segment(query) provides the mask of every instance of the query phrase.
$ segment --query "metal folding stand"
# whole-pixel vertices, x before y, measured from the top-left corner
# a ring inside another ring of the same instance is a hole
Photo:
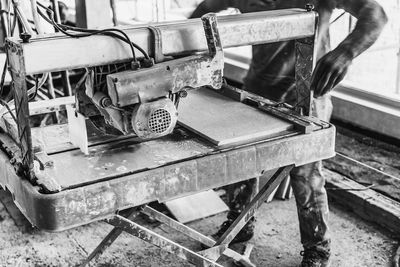
[[[247,247],[244,256],[228,248],[228,245],[246,224],[254,215],[256,211],[290,172],[294,165],[279,168],[276,172],[262,188],[218,241],[204,235],[185,225],[178,222],[146,205],[140,208],[133,208],[129,210],[124,214],[117,214],[104,220],[115,227],[102,241],[97,247],[80,266],[85,266],[100,256],[118,237],[122,232],[126,232],[175,255],[191,263],[196,266],[223,266],[216,262],[222,255],[226,256],[241,264],[246,267],[254,267],[255,265],[250,261],[249,256],[252,246]],[[176,243],[171,240],[156,233],[132,221],[139,213],[143,213],[201,243],[209,248],[201,251],[195,252]]]

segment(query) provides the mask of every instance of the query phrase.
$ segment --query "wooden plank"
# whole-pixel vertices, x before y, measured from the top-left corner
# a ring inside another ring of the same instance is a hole
[[[70,96],[68,97],[64,97],[47,100],[38,101],[34,102],[30,102],[29,105],[30,116],[49,113],[57,111],[61,111],[65,110],[67,105],[75,105],[75,98],[74,96]]]
[[[289,176],[285,178],[279,186],[275,195],[275,198],[282,200],[285,200],[286,198],[287,191],[289,190],[290,186],[290,178]]]
[[[289,183],[289,186],[285,196],[286,199],[291,199],[293,196],[293,189],[291,185]]]
[[[341,174],[357,182],[364,184],[374,184],[374,190],[395,200],[400,202],[400,156],[400,146],[396,146],[394,140],[382,140],[381,136],[372,135],[369,133],[358,132],[353,129],[349,129],[336,124],[337,134],[335,148],[337,152],[335,157],[324,161],[324,167]]]
[[[74,111],[76,110],[69,106],[67,106],[68,127],[69,133],[69,138],[72,144],[79,147],[82,152],[86,155],[90,154],[89,153],[88,145],[88,136],[86,124],[86,120],[85,116],[80,113]]]
[[[378,224],[390,231],[396,234],[400,234],[400,203],[382,195],[379,193],[345,177],[337,173],[324,169],[324,174],[327,178],[326,187],[328,190],[329,196],[335,201],[347,207],[364,219]]]
[[[179,123],[185,127],[200,135],[210,141],[215,145],[222,146],[237,144],[244,142],[248,142],[257,141],[294,128],[293,124],[277,118],[262,111],[226,97],[214,91],[206,89],[200,89],[198,90],[190,91],[188,97],[181,100],[179,108]]]
[[[68,150],[76,148],[69,140],[69,136],[67,124],[58,124],[56,125],[51,125],[42,127],[38,127],[32,128],[33,142],[33,147],[39,147],[43,149],[43,151],[49,154],[59,151]]]
[[[54,125],[50,125],[42,127],[38,127],[32,128],[33,138],[33,147],[41,147],[48,154],[52,154],[77,149],[78,147],[72,144],[69,137],[69,133],[68,124],[58,124]],[[107,142],[119,141],[127,139],[133,139],[136,137],[128,136],[117,136],[106,135],[97,130],[89,120],[87,120],[86,123],[88,135],[88,140],[89,146],[101,145]]]
[[[67,105],[74,105],[75,101],[74,96],[66,97],[48,100],[33,102],[29,102],[29,110],[30,116],[35,115],[50,113],[56,111],[60,111],[65,110]],[[9,113],[5,113],[0,120],[0,127],[6,131],[14,140],[14,141],[19,142],[18,129],[16,124]],[[44,138],[39,138],[41,134],[37,135],[34,134],[32,137],[35,148],[35,144],[41,146],[42,141],[38,141]],[[38,128],[32,128],[32,131],[34,131],[38,134]],[[0,105],[1,109],[4,107]],[[62,136],[60,140],[63,140]],[[13,107],[10,108],[14,109]]]
[[[272,192],[270,195],[265,201],[267,203],[271,202],[273,200],[278,189],[278,185]]]
[[[179,222],[183,223],[187,223],[221,213],[229,210],[228,206],[225,204],[213,190],[207,190],[209,191],[202,192],[184,197],[168,201],[164,203],[168,209]]]

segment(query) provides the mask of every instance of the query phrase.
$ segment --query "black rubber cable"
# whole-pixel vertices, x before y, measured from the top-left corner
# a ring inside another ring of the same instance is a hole
[[[146,51],[136,44],[130,40],[129,36],[122,30],[113,28],[100,30],[85,29],[56,23],[54,20],[54,12],[39,2],[37,2],[39,6],[45,9],[49,13],[50,19],[38,8],[39,13],[47,22],[51,24],[57,29],[64,34],[71,37],[76,38],[87,37],[100,34],[109,36],[114,37],[127,43],[131,46],[132,53],[135,61],[136,59],[135,53],[134,48],[138,49],[143,55],[146,59],[150,59],[150,58]],[[83,32],[87,34],[72,34],[67,32],[67,30],[78,32]],[[122,35],[115,34],[117,33]]]

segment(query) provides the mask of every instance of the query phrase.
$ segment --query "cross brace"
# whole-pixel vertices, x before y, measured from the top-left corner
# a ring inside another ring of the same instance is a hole
[[[146,205],[140,209],[136,208],[129,209],[125,214],[116,214],[104,221],[114,226],[114,228],[80,266],[85,266],[100,256],[118,237],[123,232],[128,233],[175,255],[199,267],[213,266],[222,267],[217,261],[222,255],[226,256],[241,264],[246,267],[256,267],[250,262],[249,255],[253,246],[248,246],[243,256],[227,247],[228,245],[246,224],[254,215],[256,211],[265,201],[289,173],[294,165],[279,168],[276,172],[263,187],[219,240],[214,240],[181,223]],[[140,225],[132,220],[140,213],[145,214],[193,239],[210,248],[205,250],[196,252],[182,246],[171,240]]]

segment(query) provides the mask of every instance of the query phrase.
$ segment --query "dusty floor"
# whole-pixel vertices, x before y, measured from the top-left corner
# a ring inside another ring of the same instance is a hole
[[[26,232],[16,226],[2,204],[0,204],[0,266],[77,266],[85,257],[112,228],[104,223],[96,223],[59,233],[46,233],[35,230]],[[397,246],[397,242],[381,229],[363,221],[333,204],[331,208],[331,224],[333,244],[333,266],[388,266],[391,258]],[[301,258],[299,254],[301,248],[299,240],[299,233],[294,199],[287,201],[276,200],[263,206],[259,213],[257,222],[256,235],[254,240],[255,248],[251,256],[253,261],[259,266],[297,266]],[[166,266],[192,266],[183,262],[174,256],[155,248],[127,235],[123,234],[97,262],[95,266]],[[206,234],[211,234],[220,222],[225,218],[223,214],[191,224],[193,227]],[[186,237],[173,233],[167,234],[180,242],[193,248],[198,248],[197,244],[189,241]],[[153,229],[164,235],[169,229],[165,226],[158,226]]]
[[[384,141],[380,141],[380,136],[376,136],[370,137],[352,130],[337,126],[336,146],[335,148],[336,152],[376,169],[374,170],[349,160],[339,155],[331,159],[324,161],[325,167],[366,185],[373,185],[371,188],[400,202],[400,156],[400,144],[396,145],[390,144]]]

